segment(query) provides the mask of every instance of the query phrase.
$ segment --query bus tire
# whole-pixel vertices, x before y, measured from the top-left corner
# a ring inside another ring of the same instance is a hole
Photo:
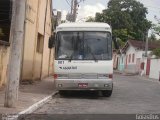
[[[103,96],[106,97],[110,97],[112,94],[112,90],[103,90],[102,93]]]

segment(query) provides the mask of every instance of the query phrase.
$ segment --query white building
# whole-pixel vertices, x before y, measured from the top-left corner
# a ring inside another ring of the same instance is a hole
[[[144,57],[145,51],[145,42],[141,41],[132,40],[128,40],[123,48],[122,47],[120,58],[119,56],[119,60],[118,64],[119,62],[118,68],[119,70],[124,71],[128,73],[137,73],[137,74],[139,73],[143,75],[143,74],[145,75],[149,75],[150,69],[150,59],[154,57],[154,56],[151,55],[151,51],[159,46],[157,44],[152,42],[153,43],[149,43],[148,48],[148,58]]]

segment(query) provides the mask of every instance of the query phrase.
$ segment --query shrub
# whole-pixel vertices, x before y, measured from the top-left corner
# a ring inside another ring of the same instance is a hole
[[[153,50],[153,54],[156,55],[157,58],[160,58],[160,48],[157,48]]]

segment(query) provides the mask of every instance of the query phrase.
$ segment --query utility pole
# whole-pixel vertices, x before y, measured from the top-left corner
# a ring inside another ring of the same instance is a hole
[[[75,22],[77,17],[77,11],[78,1],[76,0],[74,0],[74,5],[73,9],[74,7],[73,12],[73,22]]]
[[[11,108],[12,107],[16,107],[16,105],[18,98],[19,83],[20,79],[21,66],[22,54],[23,43],[24,35],[24,31],[25,13],[25,1],[27,0],[11,0],[12,2],[12,18],[11,22],[10,39],[11,44],[10,48],[10,52],[8,68],[7,73],[7,84],[5,94],[5,101],[4,106],[7,107]]]
[[[67,17],[67,20],[71,22],[75,22],[77,17],[78,6],[80,2],[81,2],[86,0],[78,0],[80,1],[76,0],[71,0],[71,12],[67,14],[66,19]]]
[[[148,57],[148,31],[147,31],[145,36],[146,40],[145,45],[145,57]]]
[[[71,14],[73,14],[74,1],[75,0],[71,0]]]

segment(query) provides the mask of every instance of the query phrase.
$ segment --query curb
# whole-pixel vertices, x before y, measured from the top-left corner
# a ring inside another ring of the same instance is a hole
[[[128,73],[119,71],[115,71],[112,73],[116,74],[120,74],[126,76],[135,76],[139,74],[135,73]]]
[[[139,74],[134,73],[136,74],[132,73],[122,73],[122,75],[127,76],[137,76]]]
[[[122,74],[124,72],[117,71],[113,71],[114,74]]]
[[[50,95],[44,98],[31,106],[24,110],[15,115],[8,115],[1,119],[4,120],[18,120],[18,117],[23,116],[25,116],[25,114],[30,114],[34,112],[36,110],[41,107],[49,101],[56,95],[59,93],[56,91],[54,92]]]
[[[160,84],[160,81],[159,83],[158,79],[147,78],[142,76],[138,76],[136,77],[143,79],[141,80],[153,82]]]

